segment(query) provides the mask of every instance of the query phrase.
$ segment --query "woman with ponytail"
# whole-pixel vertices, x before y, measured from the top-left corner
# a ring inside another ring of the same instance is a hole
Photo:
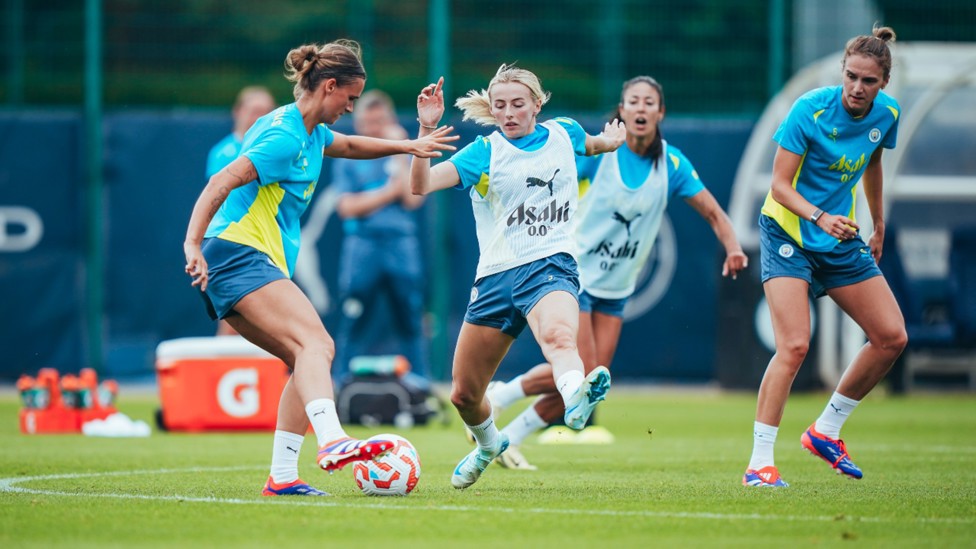
[[[415,140],[391,140],[339,134],[328,127],[353,108],[354,101],[362,94],[366,78],[358,43],[343,39],[323,45],[309,44],[291,50],[284,61],[288,80],[294,83],[295,102],[281,107],[258,119],[245,135],[239,157],[211,178],[193,208],[184,244],[187,273],[200,291],[211,317],[226,320],[243,337],[282,360],[293,372],[280,397],[270,473],[263,495],[328,495],[298,479],[298,455],[310,423],[319,445],[317,464],[329,472],[355,461],[371,459],[391,447],[392,442],[375,439],[361,441],[348,437],[338,421],[330,372],[335,346],[311,302],[291,280],[300,243],[299,219],[310,202],[318,182],[324,156],[366,159],[406,153],[425,158],[440,156],[442,151],[453,150],[451,128],[441,128]]]
[[[885,375],[908,343],[902,312],[877,264],[881,257],[885,228],[883,201],[882,151],[895,147],[901,110],[896,100],[882,91],[889,82],[892,60],[889,44],[896,36],[890,27],[875,27],[871,35],[858,36],[847,42],[842,62],[842,85],[812,90],[799,98],[773,137],[779,145],[774,159],[771,189],[760,214],[761,276],[774,330],[776,350],[768,365],[759,390],[752,456],[741,483],[748,486],[787,487],[773,461],[773,447],[795,375],[806,357],[811,333],[809,296],[830,296],[862,329],[868,340],[846,369],[822,414],[800,437],[802,446],[847,478],[860,479],[864,475],[848,453],[839,431],[851,413]],[[862,182],[873,226],[868,242],[864,241],[854,214],[857,182]]]

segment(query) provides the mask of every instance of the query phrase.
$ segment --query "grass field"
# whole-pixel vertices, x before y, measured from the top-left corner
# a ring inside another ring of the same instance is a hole
[[[419,487],[407,498],[367,498],[357,491],[349,468],[330,476],[313,467],[314,438],[309,435],[303,448],[302,478],[334,495],[330,498],[263,498],[258,494],[267,474],[271,434],[189,434],[155,433],[147,439],[107,439],[68,435],[22,436],[17,430],[15,396],[5,396],[0,405],[0,543],[2,547],[214,546],[447,547],[480,546],[510,547],[801,546],[847,543],[871,546],[974,546],[976,542],[976,398],[969,395],[870,397],[847,424],[844,434],[854,458],[866,473],[863,481],[850,481],[834,475],[828,465],[800,450],[799,435],[824,406],[825,395],[795,395],[789,403],[777,446],[777,463],[790,489],[749,489],[739,483],[750,452],[754,396],[747,394],[645,392],[616,387],[599,411],[601,422],[617,436],[616,444],[604,446],[540,446],[531,439],[522,449],[540,471],[508,471],[492,465],[475,487],[457,492],[448,483],[452,468],[469,449],[456,418],[450,427],[434,425],[401,432],[416,445],[424,465]],[[119,409],[131,417],[149,421],[158,402],[152,396],[126,396],[123,391]],[[349,433],[365,437],[371,432],[357,427]],[[508,409],[502,420],[518,412]]]

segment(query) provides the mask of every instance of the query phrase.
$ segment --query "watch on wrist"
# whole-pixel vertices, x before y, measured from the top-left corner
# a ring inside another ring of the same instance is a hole
[[[824,212],[823,210],[818,208],[813,213],[810,217],[810,221],[815,224],[816,224],[819,219],[823,214]]]

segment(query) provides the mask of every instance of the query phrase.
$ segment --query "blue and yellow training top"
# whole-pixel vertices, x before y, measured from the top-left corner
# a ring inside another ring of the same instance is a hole
[[[321,171],[325,149],[333,143],[334,135],[325,124],[318,124],[310,135],[306,132],[301,114],[296,105],[292,103],[281,107],[258,119],[244,137],[241,154],[253,162],[258,178],[232,191],[209,224],[205,238],[214,237],[252,247],[268,255],[276,265],[290,278],[293,274],[300,243],[300,218],[311,200]]]
[[[830,214],[846,216],[854,220],[857,185],[873,153],[880,147],[895,148],[900,108],[895,99],[881,91],[877,96],[870,111],[862,117],[856,118],[850,115],[842,105],[842,86],[815,89],[798,98],[772,139],[785,149],[803,157],[793,180],[793,186],[807,201]],[[772,218],[802,248],[820,252],[832,250],[839,241],[814,225],[810,220],[801,219],[773,199],[770,191],[762,208],[762,214]]]

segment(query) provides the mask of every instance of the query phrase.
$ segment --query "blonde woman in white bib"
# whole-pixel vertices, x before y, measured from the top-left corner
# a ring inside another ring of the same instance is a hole
[[[471,91],[455,103],[465,118],[498,130],[478,138],[447,161],[431,168],[429,160],[414,159],[411,168],[411,188],[416,195],[454,187],[469,190],[472,202],[480,251],[475,283],[455,351],[451,400],[479,446],[459,462],[450,481],[459,490],[474,484],[488,465],[508,448],[508,440],[496,427],[484,391],[515,338],[528,325],[552,368],[551,381],[565,410],[564,419],[569,426],[580,430],[611,386],[608,369],[596,366],[587,376],[577,347],[579,282],[573,234],[578,195],[575,157],[612,152],[624,142],[624,127],[618,122],[608,123],[600,135],[587,135],[575,120],[560,118],[540,123],[536,118],[549,98],[535,74],[511,65],[502,65],[485,90]],[[424,88],[417,100],[420,137],[435,131],[444,111],[442,79]]]
[[[665,114],[663,88],[650,76],[638,76],[624,82],[616,116],[627,128],[626,144],[615,151],[593,158],[581,158],[576,162],[582,195],[575,238],[578,247],[581,284],[579,346],[587,371],[599,365],[610,366],[618,344],[623,323],[623,310],[629,297],[634,293],[637,277],[649,258],[670,198],[682,198],[709,223],[726,252],[721,275],[735,277],[748,263],[725,212],[700,180],[693,166],[681,151],[664,140],[658,127]],[[543,395],[501,431],[510,438],[511,448],[498,461],[506,468],[534,469],[517,448],[528,435],[558,420],[563,406],[551,381],[551,364],[541,364],[507,383],[494,383],[489,392],[490,401],[499,410],[529,395]],[[590,425],[579,436],[579,442],[611,442],[613,436],[601,426]],[[574,441],[573,437],[560,435],[559,441]]]

